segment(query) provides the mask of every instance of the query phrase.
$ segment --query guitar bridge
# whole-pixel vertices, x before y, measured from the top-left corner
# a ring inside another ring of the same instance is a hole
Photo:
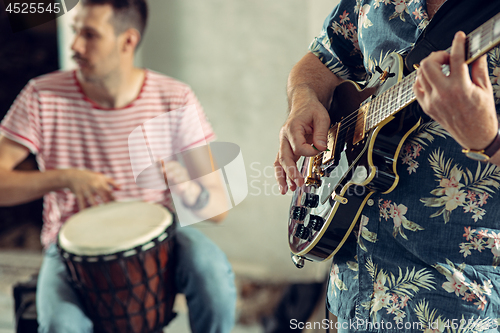
[[[321,186],[321,180],[320,178],[324,176],[324,172],[322,168],[321,167],[322,155],[323,157],[324,152],[322,152],[311,159],[310,166],[309,164],[307,176],[305,182],[305,186],[309,186],[313,185],[318,187]]]
[[[305,181],[305,185],[308,186],[313,186],[320,187],[321,185],[321,180],[313,177],[307,177]]]

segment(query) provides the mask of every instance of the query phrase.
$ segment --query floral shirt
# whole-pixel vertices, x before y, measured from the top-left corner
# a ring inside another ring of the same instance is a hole
[[[424,122],[404,143],[398,163],[399,183],[395,190],[387,194],[376,193],[370,197],[361,215],[357,249],[354,253],[342,248],[333,259],[328,290],[328,305],[331,312],[344,320],[352,319],[361,325],[359,329],[380,332],[496,332],[500,321],[500,195],[500,168],[490,164],[483,164],[466,158],[453,138],[435,121]],[[392,52],[403,53],[411,48],[429,21],[424,0],[342,0],[325,21],[321,34],[312,42],[310,49],[332,72],[345,79],[363,81]],[[498,110],[500,102],[500,52],[497,47],[488,53],[489,68]]]

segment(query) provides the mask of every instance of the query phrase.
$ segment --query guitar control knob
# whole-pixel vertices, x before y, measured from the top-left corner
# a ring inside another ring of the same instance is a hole
[[[296,228],[295,237],[297,237],[305,240],[309,238],[310,233],[310,229],[302,224],[298,224]]]
[[[292,212],[292,219],[300,221],[302,221],[305,219],[306,215],[306,208],[298,206],[295,206]]]
[[[315,231],[320,231],[323,226],[325,221],[323,217],[315,215],[310,215],[309,217],[309,221],[308,226],[312,228]]]
[[[318,206],[319,202],[319,197],[317,194],[311,193],[304,193],[302,197],[301,198],[301,204],[306,207],[311,208],[315,208]]]

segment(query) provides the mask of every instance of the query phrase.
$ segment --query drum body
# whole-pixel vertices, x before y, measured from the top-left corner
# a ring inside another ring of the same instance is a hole
[[[161,206],[142,202],[131,202],[127,203],[113,203],[90,208],[76,214],[65,223],[61,229],[58,240],[59,249],[68,269],[71,281],[81,297],[88,315],[94,323],[94,331],[110,333],[118,332],[137,333],[160,332],[175,315],[172,310],[176,292],[175,288],[174,231],[173,215]]]

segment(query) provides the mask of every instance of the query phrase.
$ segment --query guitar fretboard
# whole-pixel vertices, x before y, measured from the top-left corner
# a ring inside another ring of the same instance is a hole
[[[390,116],[396,113],[400,110],[406,107],[416,100],[414,93],[412,88],[416,78],[416,70],[402,80],[374,99],[372,101],[367,111],[366,122],[366,131],[367,131],[373,128]]]
[[[408,106],[416,100],[413,90],[413,86],[416,78],[417,71],[413,71],[412,73],[372,100],[367,110],[365,128],[366,132],[375,127],[387,118],[393,115],[402,109]],[[499,13],[468,35],[466,43],[466,62],[468,65],[500,43],[500,13]],[[447,50],[449,52],[451,48]]]

